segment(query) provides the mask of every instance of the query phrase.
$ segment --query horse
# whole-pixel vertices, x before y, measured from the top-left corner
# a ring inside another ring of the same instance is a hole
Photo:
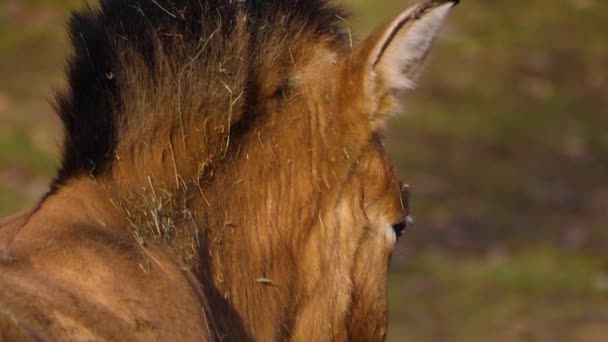
[[[67,61],[67,86],[56,94],[53,104],[64,125],[63,160],[46,194],[31,208],[0,221],[0,338],[13,341],[64,340],[303,341],[384,340],[388,322],[387,281],[389,262],[399,237],[409,222],[408,189],[399,180],[383,145],[382,135],[388,118],[400,112],[403,95],[411,91],[445,18],[458,0],[422,0],[355,45],[347,26],[345,10],[321,0],[100,0],[99,5],[86,7],[70,16],[68,27],[73,50]]]

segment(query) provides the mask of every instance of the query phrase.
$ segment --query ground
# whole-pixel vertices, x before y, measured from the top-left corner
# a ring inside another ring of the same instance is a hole
[[[608,135],[604,132],[608,127],[608,2],[599,0],[463,0],[450,16],[417,90],[408,100],[405,113],[392,120],[385,142],[403,177],[413,188],[412,208],[417,222],[403,237],[394,259],[390,285],[391,319],[389,341],[604,341],[608,333]],[[82,6],[83,0],[4,0],[0,4],[0,216],[28,206],[44,192],[57,165],[61,139],[60,126],[49,104],[52,89],[63,86],[63,60],[67,53],[64,21],[70,8]],[[349,20],[353,33],[363,35],[413,2],[408,0],[343,0],[356,16]]]

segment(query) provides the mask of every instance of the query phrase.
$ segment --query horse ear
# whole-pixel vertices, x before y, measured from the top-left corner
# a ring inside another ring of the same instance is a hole
[[[439,30],[450,9],[457,4],[460,0],[426,0],[404,11],[387,25],[371,34],[353,53],[351,66],[356,66],[358,72],[364,72],[360,79],[364,81],[363,88],[367,111],[371,116],[370,120],[377,126],[388,116],[399,110],[399,99],[401,95],[414,88],[416,79],[420,72],[424,61]]]

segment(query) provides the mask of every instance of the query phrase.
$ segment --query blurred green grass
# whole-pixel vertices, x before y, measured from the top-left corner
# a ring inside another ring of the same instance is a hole
[[[398,268],[393,275],[389,295],[391,308],[389,340],[402,341],[603,341],[608,330],[608,308],[605,304],[608,299],[608,262],[589,255],[560,253],[553,247],[542,247],[537,249],[519,251],[512,254],[505,251],[497,251],[485,257],[473,256],[455,259],[451,256],[439,251],[429,251],[412,258]]]
[[[412,206],[417,223],[402,240],[396,254],[390,281],[391,322],[389,341],[604,341],[608,333],[608,135],[604,132],[608,126],[608,2],[597,0],[476,0],[463,0],[451,15],[437,43],[416,92],[409,97],[405,113],[392,121],[387,134],[387,146],[403,177],[413,188]],[[32,204],[44,191],[57,163],[61,128],[48,103],[52,89],[63,86],[62,67],[67,48],[64,23],[69,10],[84,5],[82,0],[7,0],[0,2],[0,190],[0,216]],[[355,15],[349,21],[359,37],[391,18],[414,1],[343,0]]]
[[[13,189],[12,187],[2,184],[0,187],[0,216],[8,215],[17,212],[22,209],[31,202],[19,189]]]
[[[54,174],[57,166],[56,160],[43,151],[37,148],[24,132],[16,131],[10,131],[6,132],[0,132],[0,151],[3,151],[0,155],[0,166],[5,166],[11,164],[18,164],[35,173],[49,176]]]

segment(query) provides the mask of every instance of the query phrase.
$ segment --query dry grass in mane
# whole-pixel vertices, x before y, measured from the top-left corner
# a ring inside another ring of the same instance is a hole
[[[293,71],[301,64],[310,62],[312,46],[322,43],[337,49],[348,48],[348,37],[342,29],[344,13],[322,1],[210,1],[188,0],[175,1],[103,0],[98,8],[89,8],[70,19],[70,33],[75,52],[68,62],[69,89],[57,95],[56,107],[66,129],[62,165],[53,186],[57,188],[74,177],[88,175],[105,181],[114,194],[113,202],[130,220],[138,240],[151,236],[170,240],[175,236],[174,221],[188,217],[192,189],[204,197],[202,183],[210,181],[218,165],[224,162],[230,149],[239,149],[239,135],[264,113],[257,104],[273,97],[287,96],[294,81]]]
[[[41,340],[63,339],[186,340],[295,340],[378,340],[385,337],[388,317],[386,286],[389,260],[398,238],[408,221],[407,191],[400,184],[382,144],[382,128],[387,117],[396,113],[401,93],[409,91],[442,21],[458,0],[426,0],[404,12],[353,48],[341,11],[320,0],[101,0],[100,7],[75,14],[69,22],[74,52],[68,63],[68,89],[57,96],[56,107],[66,129],[62,164],[49,194],[32,210],[0,222],[0,288],[0,305],[16,312],[12,321],[0,311],[0,338],[16,332]]]

